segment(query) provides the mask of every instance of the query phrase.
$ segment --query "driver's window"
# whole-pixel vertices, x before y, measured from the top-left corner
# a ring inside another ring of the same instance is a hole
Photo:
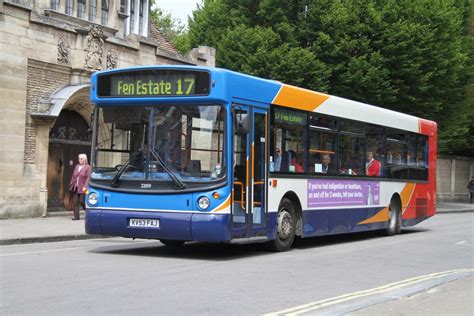
[[[148,121],[150,113],[150,108],[122,108],[119,110],[115,108],[99,108],[97,113],[98,117],[98,123],[96,137],[96,151],[94,165],[94,171],[103,172],[120,169],[133,155],[139,149],[146,151],[145,145],[146,143],[146,135],[148,127]],[[136,154],[136,158],[131,160],[127,171],[136,171],[140,169],[143,171],[144,160],[142,156],[138,157]]]

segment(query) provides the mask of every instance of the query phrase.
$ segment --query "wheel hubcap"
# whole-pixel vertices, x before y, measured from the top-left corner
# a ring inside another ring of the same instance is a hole
[[[396,224],[396,218],[395,213],[396,213],[395,209],[391,206],[390,205],[389,212],[389,227],[391,228],[395,228]]]
[[[280,211],[278,218],[278,234],[281,240],[282,239],[286,239],[290,237],[292,233],[293,227],[293,221],[292,217],[288,211],[284,209]]]

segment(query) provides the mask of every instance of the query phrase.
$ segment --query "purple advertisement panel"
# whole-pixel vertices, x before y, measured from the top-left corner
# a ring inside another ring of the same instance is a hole
[[[308,197],[307,199],[308,207],[327,207],[354,206],[378,205],[380,198],[380,181],[341,180],[312,179],[308,180],[307,191]]]

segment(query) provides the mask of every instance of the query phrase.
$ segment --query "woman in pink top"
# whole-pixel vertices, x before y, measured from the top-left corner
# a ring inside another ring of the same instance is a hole
[[[73,211],[74,215],[73,220],[80,220],[79,209],[79,204],[82,205],[83,209],[86,210],[85,203],[85,195],[87,191],[87,186],[90,179],[91,168],[87,161],[87,154],[79,154],[78,159],[79,163],[75,167],[69,186],[69,190],[73,195]]]

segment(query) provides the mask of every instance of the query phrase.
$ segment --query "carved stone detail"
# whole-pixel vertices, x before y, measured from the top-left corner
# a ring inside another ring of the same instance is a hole
[[[64,36],[62,36],[59,38],[58,45],[58,54],[57,58],[58,62],[67,63],[69,62],[70,46],[69,42],[68,37]]]
[[[86,55],[85,58],[85,69],[94,71],[98,71],[102,69],[102,62],[104,42],[103,37],[103,31],[100,26],[92,25],[86,39],[87,39],[87,47],[85,50]]]
[[[107,69],[112,69],[116,68],[118,59],[118,54],[116,50],[114,49],[109,49],[108,54],[107,52],[107,57],[106,61],[107,63],[106,65]]]

